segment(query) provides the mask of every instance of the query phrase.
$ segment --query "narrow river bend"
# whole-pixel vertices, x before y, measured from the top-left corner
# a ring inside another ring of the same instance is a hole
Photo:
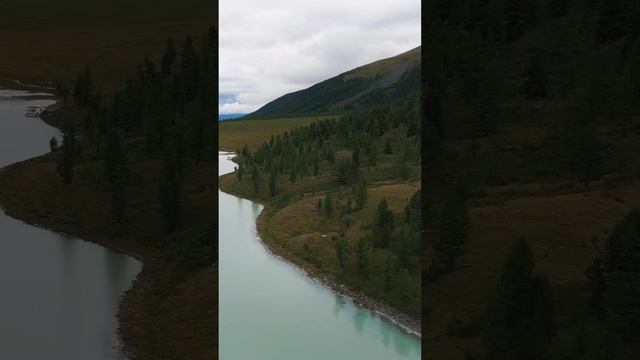
[[[420,340],[398,328],[369,311],[356,306],[330,290],[312,281],[297,268],[271,255],[261,243],[256,234],[256,219],[262,209],[262,205],[219,191],[219,198],[219,292],[219,354],[221,360],[246,360],[250,359],[271,360],[373,360],[420,359]],[[219,176],[233,171],[234,165],[229,154],[221,153],[219,157]]]
[[[56,360],[104,360],[123,359],[117,334],[117,314],[120,297],[129,287],[142,266],[139,261],[91,243],[31,226],[6,215],[0,209],[0,340],[0,359],[13,360],[39,359]],[[0,168],[48,152],[50,138],[55,136],[60,140],[60,132],[39,119],[35,112],[54,103],[49,95],[4,89],[0,88]]]

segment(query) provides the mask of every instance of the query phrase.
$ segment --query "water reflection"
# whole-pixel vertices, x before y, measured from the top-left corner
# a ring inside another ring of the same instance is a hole
[[[353,320],[356,331],[359,335],[361,335],[367,318],[369,315],[364,311],[355,311],[353,315]]]
[[[387,327],[383,324],[385,323],[381,323],[381,327],[380,329],[382,336],[382,342],[386,348],[387,347],[389,346],[390,339],[389,338],[389,332],[387,331]]]
[[[344,298],[336,294],[335,297],[334,314],[337,318],[344,307],[345,306],[345,302]]]

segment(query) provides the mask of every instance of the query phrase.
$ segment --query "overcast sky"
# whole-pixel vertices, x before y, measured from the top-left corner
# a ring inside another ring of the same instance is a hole
[[[270,101],[290,92],[306,88],[318,82],[365,64],[404,52],[420,45],[421,0],[220,0],[220,45],[219,54],[220,64],[219,85],[220,89],[219,108],[221,114],[251,112]]]

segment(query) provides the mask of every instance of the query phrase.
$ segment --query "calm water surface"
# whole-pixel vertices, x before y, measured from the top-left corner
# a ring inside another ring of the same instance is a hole
[[[118,301],[142,267],[139,261],[91,243],[58,234],[28,225],[5,215],[0,211],[0,345],[0,359],[7,360],[108,360],[125,358],[118,353],[120,344],[116,334]],[[38,94],[0,89],[0,167],[45,153],[49,150],[48,140],[54,136],[60,139],[60,132],[30,114],[52,104],[52,100]]]
[[[219,288],[219,348],[221,360],[375,360],[420,359],[420,342],[418,338],[407,334],[369,311],[362,309],[312,281],[299,270],[269,254],[257,238],[255,221],[263,206],[219,191],[219,233],[220,237]],[[219,174],[233,172],[234,165],[227,154],[219,154]]]

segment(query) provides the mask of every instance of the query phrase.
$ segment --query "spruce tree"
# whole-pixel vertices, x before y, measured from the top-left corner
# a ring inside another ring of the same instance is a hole
[[[333,214],[333,203],[331,193],[327,192],[323,203],[324,211],[325,216],[331,218]]]
[[[602,263],[599,257],[595,256],[585,273],[590,291],[589,300],[590,311],[596,316],[601,317],[605,314],[605,308],[604,299],[606,288]]]
[[[388,208],[388,204],[386,199],[382,199],[379,204],[376,211],[374,220],[373,222],[376,239],[376,243],[378,247],[387,248],[389,247],[394,227],[394,223],[393,214]]]
[[[120,164],[115,167],[110,184],[111,211],[112,219],[118,224],[122,223],[125,217],[125,210],[127,205],[126,182],[127,171],[124,165]]]
[[[163,213],[165,228],[168,233],[173,233],[178,227],[181,221],[181,194],[177,168],[175,163],[175,159],[172,151],[165,152],[163,171],[161,178],[160,197]]]
[[[418,246],[418,238],[417,233],[414,229],[407,225],[400,226],[394,234],[391,248],[393,252],[397,257],[399,266],[409,270],[413,269],[413,258],[419,249]]]
[[[399,300],[402,305],[406,305],[411,299],[410,294],[409,284],[410,276],[408,271],[404,268],[400,268],[397,272],[395,276],[395,286],[397,290]]]
[[[161,65],[161,69],[162,73],[165,78],[173,74],[177,67],[178,57],[174,39],[171,36],[167,41],[162,59]]]
[[[195,97],[198,90],[200,73],[200,64],[199,59],[194,47],[193,40],[190,36],[187,36],[182,47],[181,72],[182,83],[185,87],[186,91],[186,102],[191,102]]]
[[[269,187],[271,196],[275,196],[276,194],[276,178],[274,174],[275,173],[271,173],[269,184]]]
[[[464,202],[458,194],[453,194],[447,201],[440,215],[439,228],[438,235],[433,245],[436,257],[435,264],[437,270],[446,273],[452,271],[455,267],[455,262],[457,258],[462,252],[462,247],[468,240],[470,226],[469,215]]]
[[[90,68],[86,67],[78,76],[74,87],[73,94],[76,104],[80,109],[84,109],[91,105],[96,91],[96,87],[94,82]]]
[[[356,258],[358,270],[359,274],[364,277],[368,277],[369,261],[369,246],[368,242],[366,238],[362,237],[356,243],[356,248],[355,246],[356,254]]]
[[[356,185],[354,189],[355,195],[355,206],[356,210],[359,210],[363,208],[367,200],[368,194],[367,185],[363,182],[359,183],[361,184]]]
[[[335,239],[334,240],[334,244],[337,261],[338,264],[341,269],[344,269],[348,254],[348,245],[346,239],[342,236],[340,236]]]
[[[105,172],[106,178],[109,183],[113,183],[116,176],[117,169],[120,167],[124,167],[126,162],[125,155],[125,151],[123,141],[123,135],[121,130],[115,127],[111,127],[108,132],[107,137],[105,164]]]
[[[383,276],[384,290],[387,291],[391,290],[393,287],[394,276],[396,272],[396,264],[395,260],[392,255],[387,255],[384,262],[383,271]]]

